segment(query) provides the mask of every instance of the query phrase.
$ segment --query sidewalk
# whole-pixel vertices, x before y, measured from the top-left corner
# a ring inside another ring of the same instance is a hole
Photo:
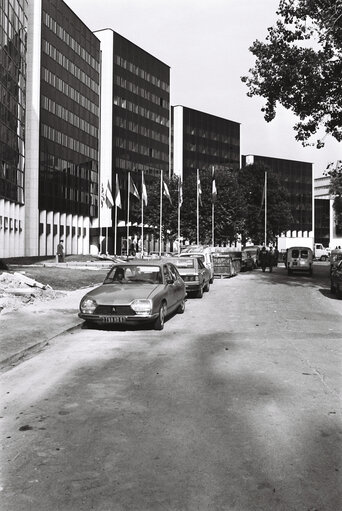
[[[76,326],[84,322],[78,316],[78,311],[80,300],[90,288],[83,288],[75,291],[67,292],[63,292],[63,296],[57,298],[49,301],[39,302],[23,307],[18,310],[1,315],[0,320],[0,372],[4,372],[23,358],[41,349],[48,344],[51,339]]]

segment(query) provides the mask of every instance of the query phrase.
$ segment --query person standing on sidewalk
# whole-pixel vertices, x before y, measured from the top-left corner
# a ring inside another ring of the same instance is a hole
[[[61,261],[62,263],[64,262],[65,254],[64,249],[63,240],[60,240],[59,244],[57,246],[57,255],[59,264]]]

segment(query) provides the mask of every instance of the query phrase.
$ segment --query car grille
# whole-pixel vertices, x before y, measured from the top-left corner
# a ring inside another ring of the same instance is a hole
[[[131,307],[127,305],[120,306],[102,305],[98,305],[95,311],[95,314],[102,315],[128,316],[135,315],[135,313]]]

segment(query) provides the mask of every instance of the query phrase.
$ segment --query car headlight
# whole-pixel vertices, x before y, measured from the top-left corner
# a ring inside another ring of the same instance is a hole
[[[131,307],[137,315],[142,316],[150,316],[152,313],[152,301],[148,299],[137,299],[132,301],[130,305]]]
[[[93,314],[97,306],[97,302],[94,299],[90,298],[86,298],[81,301],[80,309],[82,313],[87,314]]]

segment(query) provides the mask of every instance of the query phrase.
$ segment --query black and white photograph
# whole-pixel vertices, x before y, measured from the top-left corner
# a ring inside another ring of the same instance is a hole
[[[0,511],[342,511],[342,52],[342,0],[0,0]]]

